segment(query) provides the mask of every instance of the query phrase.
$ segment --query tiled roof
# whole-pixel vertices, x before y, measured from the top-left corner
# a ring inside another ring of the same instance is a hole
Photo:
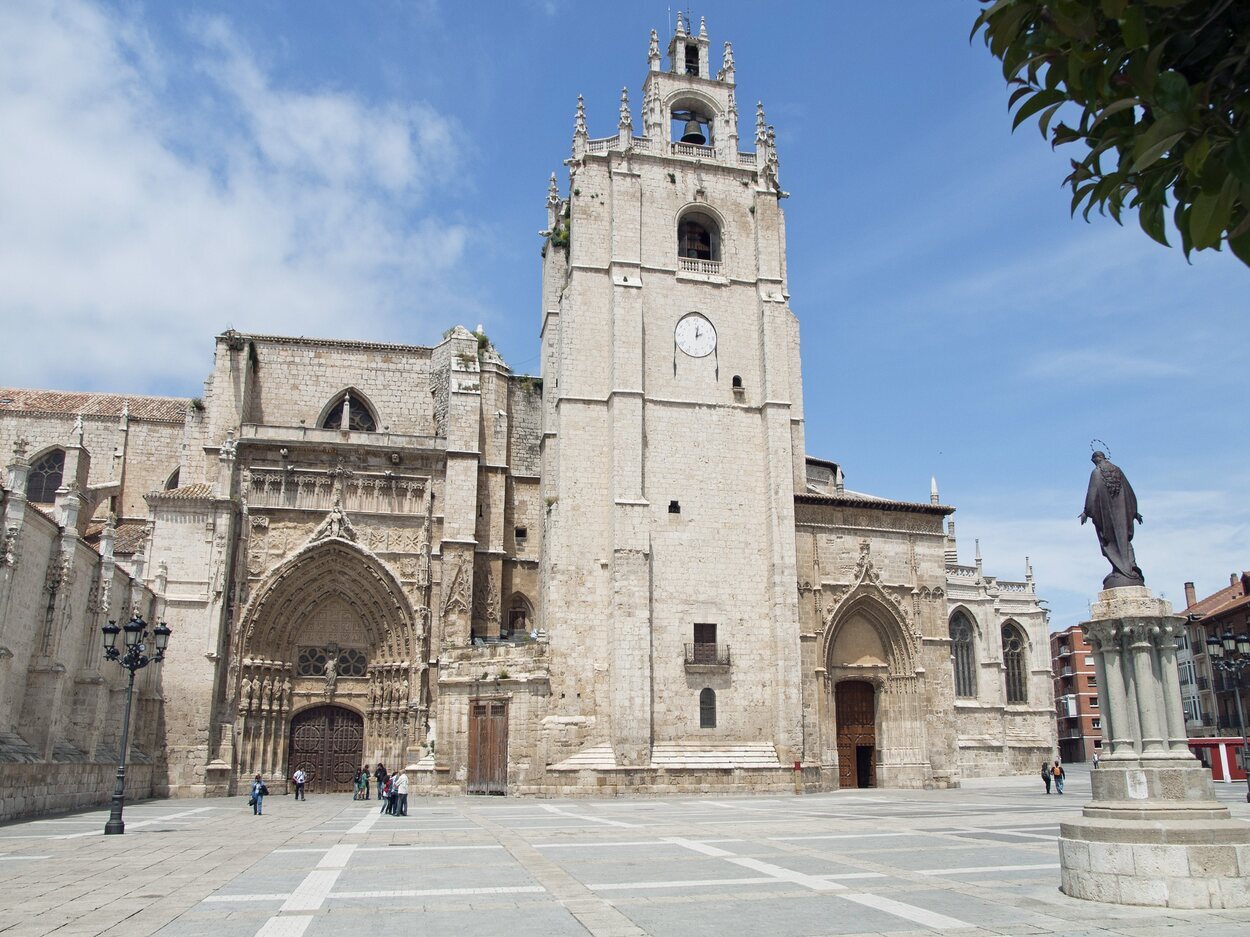
[[[1206,617],[1227,611],[1248,598],[1245,594],[1242,579],[1237,581],[1206,597],[1183,610],[1182,615]]]
[[[805,504],[826,504],[850,507],[858,507],[892,511],[903,511],[928,514],[948,515],[956,512],[954,507],[924,503],[898,501],[855,492],[847,491],[841,494],[821,494],[809,492],[794,495],[796,503]]]
[[[0,411],[76,415],[80,413],[91,416],[120,417],[123,407],[128,402],[130,415],[133,419],[182,423],[191,400],[187,398],[12,388],[0,388]]]
[[[210,497],[212,493],[212,486],[206,483],[197,483],[152,493],[161,497],[187,499],[197,499]]]
[[[133,555],[145,543],[147,526],[146,522],[138,520],[121,520],[116,527],[114,541],[114,555]],[[94,521],[87,527],[84,537],[85,542],[98,551],[100,538],[104,522]]]

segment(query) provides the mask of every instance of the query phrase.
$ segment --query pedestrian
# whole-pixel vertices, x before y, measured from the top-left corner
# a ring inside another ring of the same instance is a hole
[[[1098,752],[1094,752],[1092,761],[1092,765],[1095,770],[1099,767],[1100,760],[1100,756]]]
[[[1051,792],[1052,774],[1049,762],[1043,761],[1041,768],[1041,776],[1045,786],[1045,792],[1048,796]]]
[[[1058,794],[1061,795],[1064,793],[1064,786],[1066,775],[1063,768],[1057,759],[1053,764],[1052,773],[1055,786]]]
[[[397,815],[402,816],[407,816],[407,805],[409,786],[409,780],[405,770],[401,768],[396,782],[397,810]]]
[[[291,778],[295,785],[295,800],[299,801],[306,800],[305,793],[305,785],[307,781],[307,776],[302,767],[298,767]]]
[[[387,771],[382,763],[378,763],[373,773],[376,783],[376,788],[379,799],[382,799],[382,791],[388,775]]]
[[[378,785],[378,798],[381,803],[379,811],[380,815],[384,813],[389,814],[391,802],[390,798],[391,788],[391,781],[388,777],[381,780]]]
[[[370,773],[367,765],[363,765],[360,770],[361,780],[363,795],[362,799],[366,801],[370,800],[370,791],[369,787]]]
[[[251,785],[251,791],[249,800],[249,804],[253,807],[254,815],[263,815],[263,797],[268,794],[268,790],[262,779],[262,775],[258,773]]]

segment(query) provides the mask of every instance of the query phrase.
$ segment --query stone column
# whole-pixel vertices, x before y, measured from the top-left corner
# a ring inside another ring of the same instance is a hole
[[[1176,659],[1176,637],[1183,625],[1172,627],[1165,624],[1157,632],[1160,680],[1164,690],[1164,709],[1166,717],[1167,747],[1169,757],[1184,759],[1192,757],[1189,748]]]
[[[1107,759],[1136,760],[1137,752],[1129,711],[1130,696],[1124,678],[1121,661],[1120,638],[1120,629],[1110,622],[1091,622],[1086,633],[1097,636],[1096,641],[1102,649],[1097,658],[1103,662],[1104,692],[1100,693],[1106,704],[1105,708],[1111,715],[1111,724],[1114,735],[1110,740],[1111,751]]]
[[[1136,692],[1136,702],[1142,757],[1157,755],[1165,750],[1164,732],[1161,725],[1161,710],[1164,697],[1163,689],[1156,676],[1152,660],[1154,648],[1150,633],[1151,625],[1145,622],[1137,622],[1128,632],[1130,658]]]
[[[1069,896],[1110,903],[1182,908],[1250,908],[1250,825],[1232,821],[1228,809],[1215,801],[1210,773],[1187,750],[1183,734],[1173,637],[1183,620],[1173,615],[1169,602],[1154,598],[1144,586],[1105,589],[1091,608],[1092,619],[1082,626],[1096,651],[1104,713],[1111,713],[1112,752],[1091,775],[1092,798],[1077,821],[1060,823],[1061,890]]]

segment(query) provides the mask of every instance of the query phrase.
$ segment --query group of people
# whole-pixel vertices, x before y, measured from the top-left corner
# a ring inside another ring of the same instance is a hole
[[[1058,794],[1063,795],[1066,776],[1065,772],[1059,761],[1055,760],[1052,764],[1048,762],[1043,762],[1041,768],[1041,774],[1045,787],[1045,794],[1051,794],[1052,782]]]
[[[402,768],[396,773],[389,773],[382,763],[378,763],[375,769],[371,772],[367,765],[356,772],[354,779],[354,800],[370,800],[370,779],[373,778],[378,799],[383,803],[379,812],[399,816],[406,816],[409,781],[407,774]]]

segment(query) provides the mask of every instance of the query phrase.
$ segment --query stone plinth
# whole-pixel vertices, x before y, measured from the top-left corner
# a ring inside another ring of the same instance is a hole
[[[1092,607],[1093,619],[1081,624],[1095,653],[1104,735],[1109,752],[1091,776],[1093,797],[1079,821],[1060,825],[1061,891],[1074,897],[1111,903],[1189,908],[1250,907],[1250,826],[1232,821],[1228,809],[1216,802],[1210,776],[1188,749],[1175,657],[1175,638],[1184,624],[1166,601],[1154,598],[1145,587],[1125,587],[1103,591]]]

